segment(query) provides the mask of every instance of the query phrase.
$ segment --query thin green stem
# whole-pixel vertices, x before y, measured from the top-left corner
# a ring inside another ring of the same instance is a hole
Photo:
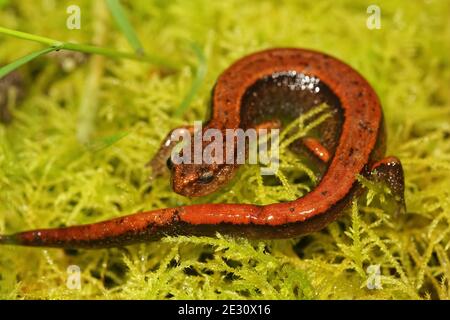
[[[26,40],[32,41],[47,45],[55,48],[58,50],[65,50],[76,51],[91,54],[97,54],[117,59],[121,58],[152,63],[158,65],[171,69],[175,69],[179,68],[179,64],[156,55],[137,55],[133,53],[117,51],[112,49],[98,47],[90,45],[77,44],[68,42],[64,42],[46,37],[31,34],[23,32],[2,27],[0,27],[0,34],[3,34]]]
[[[174,113],[174,117],[181,117],[189,107],[202,85],[206,75],[207,71],[207,63],[206,58],[203,52],[199,46],[195,44],[192,44],[192,48],[194,51],[198,59],[197,71],[191,87]]]
[[[29,54],[25,56],[20,58],[13,62],[7,65],[0,68],[0,79],[2,78],[11,72],[17,69],[23,65],[38,57],[39,57],[48,53],[57,50],[53,47],[48,47],[50,48],[45,48],[35,52]]]
[[[128,41],[138,55],[144,55],[144,49],[137,35],[128,19],[124,9],[122,5],[119,0],[106,0],[106,3],[116,23],[122,32],[128,40]]]
[[[5,28],[0,26],[0,33],[22,39],[41,43],[50,46],[59,48],[64,44],[60,41],[59,41],[49,38],[31,34],[11,29]]]

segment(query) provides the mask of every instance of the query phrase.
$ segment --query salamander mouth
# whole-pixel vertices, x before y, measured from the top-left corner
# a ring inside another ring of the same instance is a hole
[[[224,164],[211,170],[211,179],[205,180],[202,176],[202,170],[198,168],[203,165],[179,165],[173,167],[172,174],[172,189],[178,194],[188,197],[199,197],[208,195],[219,190],[227,184],[233,177],[235,173],[236,166]]]
[[[211,183],[207,185],[197,182],[199,181],[194,181],[183,184],[176,183],[176,181],[172,182],[174,192],[183,196],[188,197],[201,197],[215,192],[219,190],[222,186],[215,183]]]

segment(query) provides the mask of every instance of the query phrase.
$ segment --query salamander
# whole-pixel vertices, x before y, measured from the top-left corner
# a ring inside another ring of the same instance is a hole
[[[159,209],[137,213],[97,223],[60,228],[35,230],[0,236],[0,244],[46,247],[77,248],[98,248],[122,246],[142,242],[156,240],[168,235],[214,236],[218,233],[228,235],[257,239],[289,238],[317,231],[334,221],[363,189],[357,178],[360,175],[386,183],[396,197],[400,207],[404,206],[404,177],[400,161],[394,157],[384,157],[386,138],[383,116],[379,99],[369,83],[356,71],[344,62],[321,52],[295,48],[277,48],[254,53],[244,57],[233,64],[220,75],[213,89],[211,101],[211,115],[202,130],[213,128],[220,130],[256,128],[274,119],[283,126],[294,118],[325,102],[333,111],[331,117],[320,124],[315,136],[308,137],[299,143],[303,149],[311,151],[324,166],[320,181],[311,191],[296,200],[266,205],[242,204],[198,204]],[[175,192],[191,197],[204,195],[216,191],[228,183],[240,165],[232,163],[219,163],[175,164],[171,163],[172,186]],[[150,164],[155,168],[170,155],[167,150],[172,144],[169,138]]]

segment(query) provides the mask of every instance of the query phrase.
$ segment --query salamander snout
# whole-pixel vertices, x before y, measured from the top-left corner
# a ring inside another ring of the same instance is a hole
[[[223,164],[178,164],[176,165],[172,164],[172,186],[174,191],[179,194],[189,197],[195,197],[207,195],[216,191],[229,182],[234,175],[236,167],[235,165]]]

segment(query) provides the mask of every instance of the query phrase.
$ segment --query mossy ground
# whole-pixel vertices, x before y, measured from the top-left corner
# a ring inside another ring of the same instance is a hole
[[[380,1],[381,30],[369,30],[366,26],[368,1],[208,1],[125,1],[133,25],[147,50],[178,60],[197,62],[189,44],[198,43],[204,52],[208,68],[206,78],[183,118],[171,117],[195,78],[195,70],[188,66],[173,74],[163,75],[156,68],[144,63],[93,57],[70,71],[62,71],[57,56],[43,57],[22,68],[27,83],[26,98],[13,111],[14,121],[8,126],[0,125],[0,233],[8,233],[26,229],[93,222],[142,210],[187,204],[189,200],[173,194],[167,176],[150,183],[145,165],[157,149],[161,140],[170,129],[206,117],[211,89],[216,78],[230,63],[248,53],[271,47],[306,47],[324,51],[340,58],[359,70],[375,88],[382,102],[388,130],[388,153],[400,157],[405,168],[407,213],[397,216],[382,207],[379,191],[370,205],[363,201],[353,205],[347,215],[321,232],[293,240],[249,241],[244,239],[179,237],[120,249],[72,252],[14,247],[0,247],[0,298],[7,299],[113,299],[202,299],[206,298],[299,299],[448,299],[450,295],[450,97],[449,93],[450,5],[449,1]],[[117,29],[101,1],[5,1],[1,1],[0,21],[3,26],[62,40],[96,44],[129,51],[127,41]],[[198,201],[265,203],[281,200],[304,193],[304,184],[286,183],[282,186],[263,186],[255,168],[247,166],[233,185],[222,192]],[[9,62],[39,47],[35,44],[1,36],[0,64]],[[65,27],[67,6],[76,3],[82,8],[82,30],[69,30]],[[82,290],[71,290],[66,287],[69,265],[78,265],[82,272]],[[380,265],[382,289],[369,290],[366,285],[369,265]],[[292,170],[303,171],[285,167],[287,177]]]

